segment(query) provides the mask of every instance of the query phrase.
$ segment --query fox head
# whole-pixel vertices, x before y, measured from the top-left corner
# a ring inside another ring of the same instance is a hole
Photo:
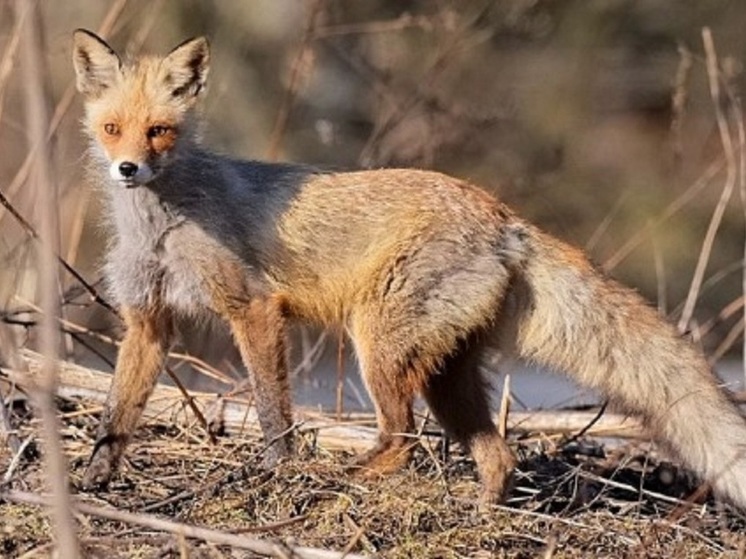
[[[80,29],[74,32],[73,60],[78,89],[86,98],[86,125],[100,153],[108,163],[110,177],[126,187],[134,187],[152,182],[175,156],[178,143],[191,140],[195,133],[192,115],[194,106],[204,88],[209,68],[209,47],[206,38],[195,38],[182,43],[164,57],[142,57],[130,64],[124,64],[111,47],[90,31]]]

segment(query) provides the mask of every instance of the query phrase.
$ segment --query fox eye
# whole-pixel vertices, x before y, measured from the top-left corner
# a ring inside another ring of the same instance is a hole
[[[163,136],[169,131],[169,127],[161,125],[154,125],[149,128],[146,135],[150,138],[153,138]]]
[[[114,135],[118,134],[119,130],[119,128],[117,124],[113,123],[107,123],[105,124],[104,125],[104,130],[106,134],[110,135]]]

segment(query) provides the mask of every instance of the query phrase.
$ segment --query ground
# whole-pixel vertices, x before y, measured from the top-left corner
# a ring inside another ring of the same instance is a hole
[[[646,444],[615,445],[611,451],[595,439],[568,441],[539,435],[513,442],[521,461],[509,502],[480,511],[477,504],[479,487],[472,461],[452,444],[423,442],[407,470],[378,481],[361,481],[346,469],[351,455],[317,447],[311,435],[301,437],[298,457],[269,471],[261,467],[261,442],[251,435],[224,437],[212,446],[198,429],[175,428],[167,419],[151,421],[138,430],[119,475],[108,491],[93,495],[78,491],[100,407],[69,399],[60,403],[65,446],[76,500],[106,510],[127,511],[146,518],[163,518],[224,533],[303,546],[390,558],[531,557],[746,557],[746,515],[701,494],[694,505],[680,499],[697,491],[692,479],[665,463],[658,463]],[[7,448],[0,450],[0,473],[10,472],[10,481],[0,486],[0,554],[4,557],[51,557],[49,521],[40,507],[1,499],[3,490],[43,493],[40,446],[33,438],[35,423],[21,401],[13,409],[22,440],[33,437],[21,460],[13,463]],[[87,557],[257,557],[252,552],[90,514],[77,513],[80,538]],[[278,549],[277,557],[292,556]]]

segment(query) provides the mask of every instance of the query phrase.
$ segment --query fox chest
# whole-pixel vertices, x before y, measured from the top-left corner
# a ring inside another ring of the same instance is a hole
[[[168,307],[187,314],[195,314],[211,305],[200,277],[191,269],[186,261],[171,254],[167,259],[156,253],[132,255],[115,250],[108,256],[107,273],[110,290],[119,304],[138,308],[161,307]]]
[[[219,277],[229,256],[222,254],[220,248],[203,235],[187,234],[173,232],[156,243],[134,244],[131,239],[113,248],[108,257],[106,271],[110,288],[118,304],[143,308],[156,306],[169,308],[181,314],[198,315],[208,310],[216,310],[213,284],[222,282]]]

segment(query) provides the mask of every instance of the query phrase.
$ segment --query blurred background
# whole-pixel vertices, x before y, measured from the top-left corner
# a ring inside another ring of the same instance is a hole
[[[213,57],[205,113],[205,142],[216,150],[242,157],[311,163],[343,169],[407,166],[439,170],[483,185],[547,231],[584,248],[607,273],[640,290],[668,319],[679,323],[708,227],[719,200],[726,204],[691,317],[681,324],[714,358],[740,359],[743,327],[744,206],[739,188],[745,179],[738,171],[743,150],[738,136],[743,124],[737,99],[745,84],[743,62],[746,57],[746,3],[740,0],[516,0],[508,2],[478,0],[245,0],[125,0],[38,1],[45,48],[44,84],[49,110],[54,185],[37,185],[28,177],[33,160],[23,114],[26,92],[19,76],[18,25],[9,1],[0,0],[0,190],[20,214],[34,224],[39,198],[58,193],[59,252],[91,285],[100,286],[99,268],[107,238],[99,201],[84,178],[86,141],[80,131],[81,99],[75,95],[70,52],[72,31],[79,26],[100,32],[119,53],[164,52],[190,36],[205,35],[211,40]],[[6,208],[0,208],[0,308],[6,345],[32,345],[39,288],[34,242]],[[107,370],[115,351],[99,334],[116,336],[117,319],[94,303],[69,273],[59,270],[67,356]],[[237,378],[235,355],[222,335],[206,337],[188,324],[181,327],[188,348]],[[338,335],[298,330],[293,362],[306,361],[305,372],[312,376],[310,363],[337,362]],[[718,57],[721,100],[712,101],[701,30],[710,27]],[[726,158],[715,112],[721,110],[733,148],[733,158]]]

